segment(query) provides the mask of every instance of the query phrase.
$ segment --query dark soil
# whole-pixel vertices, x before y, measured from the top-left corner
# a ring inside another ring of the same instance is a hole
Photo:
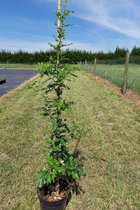
[[[41,189],[38,189],[38,195],[43,198],[43,200],[49,201],[50,202],[54,202],[60,200],[61,200],[67,196],[69,192],[70,186],[69,188],[69,184],[66,180],[62,180],[62,178],[59,182],[55,182],[57,183],[51,185],[45,186]]]

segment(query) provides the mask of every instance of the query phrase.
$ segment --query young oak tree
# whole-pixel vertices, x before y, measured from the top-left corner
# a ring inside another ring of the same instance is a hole
[[[60,192],[64,190],[68,190],[71,186],[71,185],[75,184],[80,177],[82,172],[73,154],[69,149],[69,142],[71,138],[74,138],[74,134],[68,126],[67,119],[63,117],[63,112],[68,109],[72,105],[72,101],[67,101],[64,97],[63,92],[70,89],[66,82],[70,76],[76,76],[74,73],[78,67],[74,65],[62,64],[61,62],[63,55],[62,51],[62,47],[67,46],[63,42],[65,38],[66,32],[66,27],[71,25],[65,23],[66,17],[70,15],[74,11],[67,9],[67,4],[70,0],[62,0],[64,1],[58,0],[58,8],[57,17],[58,20],[55,24],[57,28],[57,36],[53,38],[55,38],[56,44],[49,43],[50,46],[55,50],[56,54],[55,58],[50,58],[50,61],[47,63],[40,63],[40,71],[41,77],[46,77],[44,102],[45,100],[44,109],[44,114],[49,117],[52,124],[50,134],[47,140],[47,144],[49,144],[49,148],[45,158],[46,167],[41,170],[38,177],[39,189],[41,189],[47,186],[49,194],[53,192]]]

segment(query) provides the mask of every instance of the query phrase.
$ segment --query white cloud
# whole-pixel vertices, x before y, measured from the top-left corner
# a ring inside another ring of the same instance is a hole
[[[44,51],[51,49],[47,41],[24,41],[13,39],[9,40],[6,40],[0,41],[0,45],[1,49],[5,49],[15,52],[13,51],[17,51],[21,49],[24,51],[32,52],[37,51],[43,50]],[[64,48],[65,49],[69,48],[70,49],[77,49],[91,51],[100,51],[100,49],[101,49],[99,45],[97,46],[87,43],[78,42],[70,40],[69,39],[66,43],[66,44],[73,43],[73,44]]]
[[[74,49],[84,50],[91,51],[100,51],[101,49],[101,47],[98,43],[97,45],[89,43],[76,41],[71,41],[71,40],[66,43],[74,43],[68,47],[65,48]],[[103,50],[103,47],[102,48]]]
[[[131,37],[135,39],[140,39],[140,2],[136,0],[97,0],[99,1],[93,0],[72,0],[72,9],[75,10],[75,15],[82,19],[84,19],[91,22],[96,23],[103,26],[104,27],[120,33],[126,35],[127,37]],[[36,0],[37,2],[42,3],[52,2],[53,4],[54,2],[57,4],[56,0]]]
[[[17,51],[21,49],[24,51],[32,52],[36,51],[45,50],[43,51],[50,49],[50,46],[49,46],[47,41],[38,42],[34,41],[34,42],[29,41],[13,40],[10,40],[6,41],[0,41],[0,45],[1,49],[6,49],[12,51]]]
[[[135,38],[136,39],[140,39],[140,4],[139,2],[138,4],[136,0],[116,0],[118,1],[110,0],[97,0],[99,1],[93,0],[77,0],[75,6],[75,1],[73,1],[73,5],[76,9],[76,13],[75,13],[79,18],[87,20],[91,22],[99,24],[105,27],[123,34],[129,37]]]
[[[72,0],[72,4],[69,6],[76,11],[75,15],[82,19],[98,24],[97,28],[93,23],[93,28],[86,27],[86,35],[83,27],[83,34],[79,33],[79,37],[74,34],[73,36],[74,41],[68,40],[68,43],[72,42],[75,43],[68,48],[72,49],[76,49],[96,51],[103,50],[105,51],[110,50],[115,50],[116,46],[132,48],[136,44],[140,45],[140,3],[136,0],[97,0],[99,1],[91,0]],[[19,32],[15,30],[10,32],[10,28],[7,32],[12,35],[8,40],[3,37],[0,41],[0,48],[9,50],[16,51],[20,49],[32,52],[32,51],[47,50],[51,48],[48,44],[48,40],[52,39],[51,33],[52,35],[54,29],[52,25],[52,22],[48,20],[47,23],[41,19],[29,19],[26,17],[21,17],[19,21],[12,23],[18,26],[19,24],[25,27],[25,26],[32,27],[32,29],[36,28],[41,31],[42,26],[47,30],[42,32],[46,34],[42,36],[41,33],[27,33],[22,30]],[[113,36],[112,37],[106,33],[104,36],[103,31],[100,26],[106,29],[110,29],[125,35],[127,35],[123,37]],[[38,3],[43,2],[52,2],[56,4],[58,2],[55,0],[30,0]],[[18,37],[18,39],[14,38],[11,37]],[[2,24],[1,20],[0,24]],[[29,41],[22,41],[27,40]],[[93,39],[90,38],[93,37]]]

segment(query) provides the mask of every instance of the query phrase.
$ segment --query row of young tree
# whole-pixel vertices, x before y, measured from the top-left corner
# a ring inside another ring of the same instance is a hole
[[[75,50],[77,49],[73,50],[68,49],[64,51],[63,50],[62,62],[71,64],[72,63],[83,62],[87,61],[88,62],[93,62],[96,57],[101,63],[111,63],[109,64],[118,63],[124,63],[125,58],[127,50],[127,49],[117,47],[115,51],[114,52],[110,51],[108,53],[102,52],[104,51],[96,52],[87,51]],[[0,63],[21,63],[32,64],[44,61],[45,62],[49,61],[50,57],[54,57],[56,56],[55,51],[52,50],[35,52],[31,53],[20,50],[16,52],[12,52],[4,50],[1,50],[0,53]],[[140,47],[137,47],[135,45],[131,52],[130,62],[140,64]]]

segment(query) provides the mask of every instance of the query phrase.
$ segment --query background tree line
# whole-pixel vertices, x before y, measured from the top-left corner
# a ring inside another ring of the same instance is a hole
[[[68,63],[70,64],[80,62],[93,62],[96,57],[99,63],[115,64],[124,63],[127,50],[127,49],[117,47],[114,52],[110,51],[106,53],[102,51],[98,52],[85,51],[77,50],[72,50],[68,49],[64,51],[63,50],[64,59],[62,56],[62,62],[64,63]],[[55,56],[55,52],[51,50],[45,51],[33,52],[31,53],[20,50],[16,52],[12,52],[4,50],[0,50],[0,63],[17,63],[32,64],[40,62],[46,62],[48,61],[50,57],[54,57]],[[140,47],[138,47],[134,46],[131,52],[130,63],[133,63],[140,64]]]

